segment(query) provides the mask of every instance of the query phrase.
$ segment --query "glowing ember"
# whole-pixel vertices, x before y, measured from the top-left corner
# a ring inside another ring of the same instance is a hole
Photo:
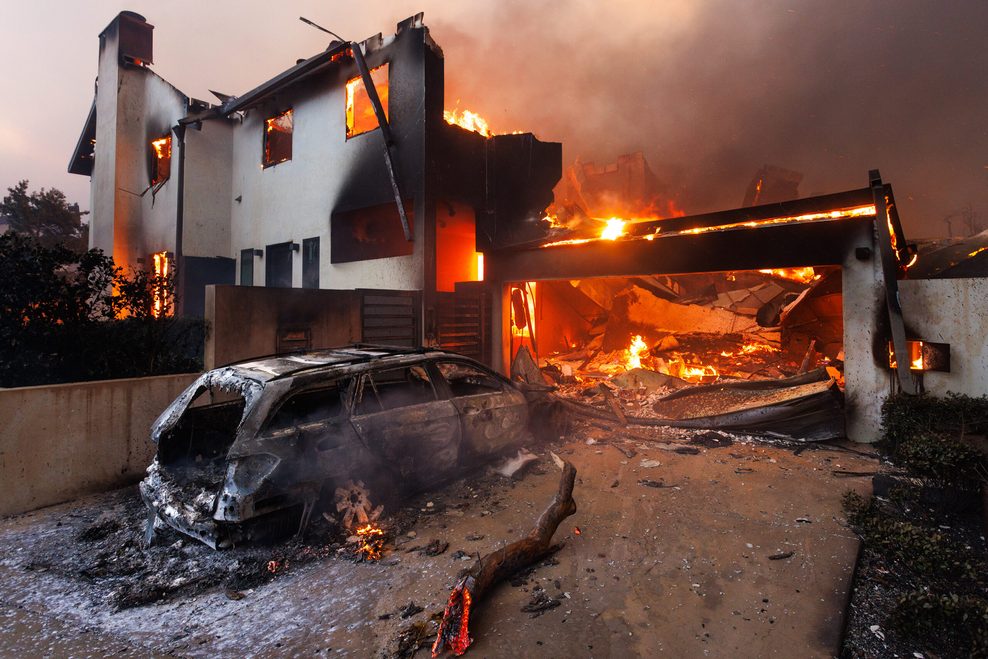
[[[988,247],[982,247],[973,251],[968,254],[969,257],[973,257],[979,254],[988,250]]]
[[[274,560],[267,561],[266,567],[267,571],[273,574],[279,570],[281,566],[278,561]]]
[[[581,535],[582,533],[581,529],[578,527],[574,527],[573,530],[574,534],[577,535]]]
[[[709,382],[717,379],[719,374],[714,367],[707,365],[688,365],[684,363],[681,365],[679,375],[680,379],[690,382],[695,383]]]
[[[355,533],[360,544],[357,550],[358,554],[365,560],[374,561],[379,560],[382,556],[384,541],[383,537],[384,533],[383,529],[373,524],[369,523],[356,529]]]
[[[613,241],[624,235],[624,231],[625,221],[617,218],[611,218],[606,220],[606,224],[602,231],[599,238]]]
[[[472,642],[468,628],[472,601],[472,597],[469,589],[473,587],[474,581],[473,577],[468,576],[461,579],[454,588],[449,596],[431,653],[433,659],[439,656],[447,649],[455,656],[463,655]]]
[[[741,354],[752,354],[758,352],[779,352],[780,349],[767,344],[749,343],[741,346]]]
[[[642,368],[641,357],[641,353],[647,349],[647,345],[643,340],[641,335],[637,335],[632,338],[631,343],[627,351],[628,355],[626,361],[626,368],[629,370],[637,368]]]
[[[767,274],[777,277],[805,283],[809,283],[821,277],[815,273],[814,267],[804,267],[802,268],[774,269],[763,269],[759,270],[760,273]]]
[[[446,122],[452,125],[457,125],[465,129],[479,134],[485,137],[490,137],[491,133],[487,121],[477,114],[468,110],[459,111],[455,109],[453,110],[444,110],[444,118]]]

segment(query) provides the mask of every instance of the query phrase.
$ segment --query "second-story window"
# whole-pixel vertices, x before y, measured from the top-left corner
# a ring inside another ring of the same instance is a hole
[[[172,146],[172,136],[169,134],[151,142],[152,153],[151,176],[151,182],[152,186],[157,185],[168,179],[170,175],[170,169]]]
[[[264,158],[263,165],[266,167],[290,160],[292,156],[293,110],[289,109],[265,120],[264,147]]]
[[[346,82],[346,134],[347,138],[378,128],[379,124],[374,108],[364,84],[362,77],[358,76]],[[389,66],[385,64],[372,69],[369,74],[379,97],[386,119],[389,115],[388,109],[389,89]]]

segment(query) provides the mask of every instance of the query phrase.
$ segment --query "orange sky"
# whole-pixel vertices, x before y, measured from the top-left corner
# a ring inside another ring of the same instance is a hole
[[[984,44],[988,2],[936,4],[923,0],[740,2],[736,0],[595,1],[501,0],[366,0],[360,3],[227,1],[4,0],[0,5],[0,74],[6,103],[0,104],[0,190],[28,177],[33,187],[56,187],[88,208],[88,178],[66,174],[66,167],[92,99],[99,33],[120,9],[136,10],[154,25],[155,71],[191,96],[213,101],[208,89],[239,94],[326,47],[327,36],[296,20],[302,14],[344,36],[362,39],[377,32],[392,33],[396,22],[420,10],[446,55],[447,105],[480,111],[495,130],[533,130],[540,138],[564,142],[564,159],[605,160],[640,149],[667,184],[684,190],[684,208],[691,213],[738,206],[755,170],[765,162],[804,172],[804,196],[865,186],[868,169],[877,167],[895,189],[906,230],[912,236],[945,234],[944,216],[970,203],[988,225],[988,83],[988,49]]]

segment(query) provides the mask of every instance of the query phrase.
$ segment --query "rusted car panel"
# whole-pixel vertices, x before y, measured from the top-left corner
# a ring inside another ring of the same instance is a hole
[[[362,480],[380,500],[394,499],[434,486],[457,475],[460,469],[498,456],[531,440],[525,396],[511,382],[473,361],[451,353],[355,346],[339,349],[261,359],[217,369],[201,376],[164,411],[151,430],[159,449],[140,488],[149,512],[148,540],[164,524],[214,547],[227,546],[252,536],[251,529],[274,520],[302,529],[320,498],[351,480]]]

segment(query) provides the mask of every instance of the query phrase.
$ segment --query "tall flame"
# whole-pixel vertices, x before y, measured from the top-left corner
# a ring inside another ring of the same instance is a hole
[[[647,345],[643,340],[642,335],[637,335],[632,338],[629,348],[627,349],[628,355],[626,362],[626,366],[628,370],[634,369],[642,367],[641,358],[641,353],[647,349]]]

